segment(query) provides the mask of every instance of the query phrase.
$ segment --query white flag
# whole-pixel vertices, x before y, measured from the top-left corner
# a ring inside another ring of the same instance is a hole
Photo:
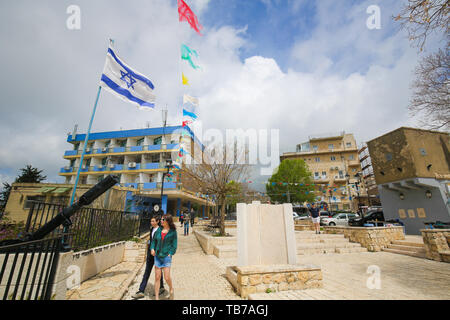
[[[129,67],[126,63],[115,54],[114,50],[110,47],[108,50],[106,61],[100,85],[108,91],[125,101],[136,105],[141,109],[155,108],[155,95],[153,94],[154,86],[150,80],[145,76]]]

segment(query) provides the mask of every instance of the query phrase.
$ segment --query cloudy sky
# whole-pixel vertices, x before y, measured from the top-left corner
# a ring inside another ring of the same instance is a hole
[[[152,79],[157,97],[156,111],[141,111],[106,92],[102,92],[92,132],[142,128],[149,122],[151,126],[161,125],[161,107],[168,106],[170,124],[178,124],[181,116],[181,103],[184,88],[180,85],[181,71],[185,72],[191,83],[187,93],[200,97],[199,115],[205,128],[280,129],[280,153],[295,150],[295,145],[308,139],[308,135],[345,131],[354,134],[359,144],[402,126],[414,126],[415,122],[408,117],[409,86],[419,57],[417,49],[410,47],[406,34],[392,20],[404,1],[394,0],[187,0],[203,25],[203,37],[195,33],[186,22],[180,24],[175,0],[139,0],[129,1],[107,0],[86,1],[74,0],[18,0],[0,2],[1,75],[0,80],[0,133],[2,137],[0,152],[0,182],[11,181],[16,177],[19,169],[29,164],[44,170],[49,182],[64,182],[56,173],[68,163],[62,157],[65,151],[71,149],[65,138],[77,123],[81,132],[86,132],[104,63],[109,38],[114,38],[116,51],[127,63]],[[193,72],[180,58],[180,43],[185,43],[199,53],[201,70]],[[78,5],[81,10],[81,30],[69,30],[65,24],[69,16],[66,12],[68,5]],[[369,30],[365,24],[370,15],[365,12],[370,5],[378,5],[381,10],[381,30]],[[268,177],[252,177],[258,180]]]

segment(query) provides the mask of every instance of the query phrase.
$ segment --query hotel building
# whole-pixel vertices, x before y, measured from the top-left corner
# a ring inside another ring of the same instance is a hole
[[[137,212],[151,209],[154,204],[161,203],[161,189],[163,173],[167,172],[166,161],[170,159],[175,159],[180,150],[181,133],[183,128],[179,126],[164,127],[107,132],[91,133],[89,139],[83,163],[80,162],[86,136],[85,134],[69,134],[67,141],[73,147],[64,153],[64,157],[68,162],[67,166],[61,168],[59,175],[65,177],[67,184],[75,184],[78,167],[82,167],[80,175],[79,184],[84,185],[93,185],[110,174],[118,175],[120,179],[120,185],[128,190],[124,207],[126,211]],[[162,201],[162,209],[166,212],[179,216],[182,208],[190,209],[193,204],[199,209],[196,215],[200,217],[208,215],[209,209],[214,203],[207,197],[192,190],[188,190],[183,187],[182,171],[176,170],[170,178],[165,174],[164,187],[164,195]],[[187,128],[190,134],[191,149],[202,150],[203,146],[194,134]]]
[[[355,182],[359,182],[360,179],[358,175],[361,171],[361,165],[358,156],[358,148],[355,140],[353,134],[342,133],[318,136],[310,136],[308,141],[297,145],[296,152],[285,153],[280,157],[280,161],[287,159],[301,159],[305,161],[312,173],[315,186],[315,192],[317,196],[317,201],[330,206],[332,210],[349,210],[356,211],[358,208],[358,191],[360,199],[367,197],[364,189],[360,183],[359,189],[354,186]]]

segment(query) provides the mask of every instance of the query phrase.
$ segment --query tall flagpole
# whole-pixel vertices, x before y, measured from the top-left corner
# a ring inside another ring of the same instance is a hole
[[[91,117],[87,133],[85,139],[83,150],[81,156],[80,163],[78,169],[74,187],[73,190],[71,199],[69,205],[72,205],[74,201],[77,187],[82,167],[85,154],[88,142],[91,129],[93,121],[97,107],[101,91],[102,86],[99,86],[98,92],[93,111]]]
[[[91,129],[93,121],[97,107],[101,91],[102,86],[99,86],[99,87],[95,103],[91,117],[87,133],[86,134],[84,145],[79,165],[75,182],[74,187],[69,205],[72,205],[74,201],[78,184],[79,178],[81,171],[85,154],[88,142]],[[110,42],[110,46],[114,44],[114,40],[109,38]]]

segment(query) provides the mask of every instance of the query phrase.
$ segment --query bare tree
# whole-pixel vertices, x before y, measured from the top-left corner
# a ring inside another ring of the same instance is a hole
[[[234,163],[225,163],[227,150],[234,150],[234,148],[227,148],[223,146],[218,148],[222,148],[221,156],[213,159],[207,153],[203,153],[203,163],[185,164],[182,169],[183,185],[188,185],[189,188],[205,194],[216,196],[216,205],[220,206],[220,234],[225,236],[225,207],[227,194],[233,191],[231,181],[240,181],[248,176],[249,165],[243,161],[236,161],[239,159],[246,159],[246,151],[240,150],[235,151]]]
[[[410,41],[413,43],[413,46],[418,47],[422,52],[428,36],[434,31],[443,31],[448,38],[449,26],[449,12],[450,0],[408,0],[408,2],[401,11],[398,16],[394,17],[394,21],[400,21],[402,29],[406,29],[408,32]]]
[[[436,129],[449,127],[450,123],[450,64],[450,56],[449,51],[440,49],[437,53],[432,54],[424,58],[416,69],[416,79],[412,85],[414,91],[409,109],[412,116],[421,115],[424,120],[421,120],[421,124],[432,129]]]
[[[407,30],[412,46],[418,47],[422,53],[428,37],[432,32],[443,32],[446,43],[444,50],[440,49],[436,52],[424,57],[415,71],[416,79],[412,84],[413,94],[409,108],[411,115],[421,117],[420,124],[431,129],[448,128],[450,124],[449,81],[449,75],[450,71],[449,64],[449,49],[450,45],[449,26],[450,0],[409,0],[403,8],[399,15],[393,19],[400,22],[402,28]]]

